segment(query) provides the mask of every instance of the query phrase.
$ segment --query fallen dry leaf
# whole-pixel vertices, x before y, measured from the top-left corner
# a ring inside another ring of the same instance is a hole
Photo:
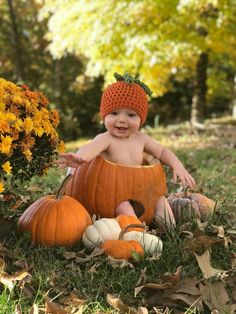
[[[148,314],[148,309],[144,307],[138,307],[138,312],[136,313],[141,314]]]
[[[15,307],[15,309],[14,314],[22,314],[21,308],[19,304],[18,303]]]
[[[169,289],[174,287],[179,283],[182,271],[182,266],[178,267],[176,273],[174,274],[169,274],[169,273],[162,275],[162,278],[164,282],[160,283],[147,283],[141,286],[136,287],[134,292],[135,296],[144,288],[147,288],[155,290],[162,290]]]
[[[130,262],[126,260],[122,259],[118,259],[114,258],[113,257],[108,255],[107,258],[108,262],[111,266],[113,269],[120,268],[128,267],[132,269],[134,268],[134,265]]]
[[[222,225],[219,226],[215,225],[211,225],[212,231],[216,233],[217,233],[217,237],[224,238],[225,234],[225,233],[224,229]]]
[[[194,253],[196,257],[198,264],[203,274],[203,277],[206,279],[208,279],[217,275],[224,274],[227,272],[224,270],[213,268],[211,265],[210,256],[210,252],[207,250],[205,253],[200,256],[195,253]]]
[[[68,312],[63,309],[62,308],[61,306],[56,303],[50,301],[46,301],[45,305],[46,309],[46,314],[69,314]]]
[[[0,257],[0,274],[3,270],[4,272],[5,266],[5,260],[4,259]]]
[[[202,222],[198,219],[196,219],[197,225],[199,230],[205,232],[206,229],[208,225],[208,221],[204,222]]]
[[[67,260],[74,259],[77,257],[77,253],[73,252],[69,251],[71,252],[66,251],[68,252],[63,253],[63,257]],[[86,255],[84,254],[83,254],[84,256]]]
[[[216,244],[223,243],[224,245],[224,241],[225,240],[214,237],[211,237],[207,235],[202,235],[195,237],[192,239],[186,241],[185,243],[184,250],[188,250],[194,252],[200,252],[209,248]]]
[[[154,310],[156,314],[171,314],[171,312],[167,307],[165,310],[159,309],[155,307],[153,307],[153,311]]]
[[[21,268],[21,269],[28,270],[32,268],[32,266],[29,266],[26,260],[18,260],[14,262],[14,266],[15,265]]]
[[[75,309],[71,311],[73,312],[70,313],[75,314],[83,314],[84,310],[83,304],[79,309],[80,310]]]
[[[146,281],[146,273],[147,269],[145,266],[145,268],[140,270],[140,276],[136,284],[136,286],[139,286],[145,283]]]
[[[38,314],[39,312],[38,306],[34,303],[30,310],[29,314]]]
[[[167,273],[162,275],[162,279],[166,281],[166,282],[170,282],[173,286],[176,286],[179,282],[181,277],[182,271],[182,266],[179,266],[176,271],[175,274],[173,274]]]
[[[85,299],[81,299],[77,296],[76,292],[71,292],[68,296],[64,297],[61,300],[60,298],[60,302],[66,305],[70,305],[71,304],[76,306],[79,307],[86,303],[86,300]]]
[[[104,252],[103,250],[99,248],[95,248],[93,252],[89,255],[85,255],[84,257],[79,257],[77,256],[75,260],[76,260],[77,263],[84,263],[88,261],[90,261],[95,257],[102,255]]]
[[[16,281],[28,280],[27,277],[29,278],[30,277],[31,279],[31,275],[26,271],[23,271],[19,272],[14,273],[16,274],[10,275],[6,272],[2,272],[0,275],[0,281],[3,285],[7,286],[9,290],[12,290]]]
[[[190,307],[194,305],[200,309],[202,309],[202,300],[200,292],[198,286],[199,280],[192,278],[188,277],[180,278],[176,285],[171,287],[166,287],[166,289],[156,289],[157,287],[153,291],[149,291],[149,295],[147,299],[147,304],[152,306],[177,308],[181,307],[183,308],[187,306]]]
[[[231,264],[232,264],[232,269],[235,270],[236,270],[236,253],[233,253]]]
[[[143,309],[138,310],[133,307],[130,307],[124,304],[119,298],[114,296],[108,293],[106,299],[109,304],[117,310],[122,313],[136,314],[140,314],[145,313]],[[147,311],[146,313],[148,313]]]
[[[228,292],[227,291],[225,287],[225,283],[221,281],[213,282],[213,283],[209,281],[205,281],[204,283],[200,283],[199,287],[204,303],[208,306],[210,310],[216,310],[220,312],[218,313],[224,313],[231,314],[235,313],[236,309],[236,304],[228,304],[229,300]]]

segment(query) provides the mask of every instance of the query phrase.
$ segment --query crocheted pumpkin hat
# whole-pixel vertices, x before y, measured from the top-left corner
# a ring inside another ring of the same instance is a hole
[[[123,76],[117,73],[114,73],[114,77],[116,78],[117,82],[113,83],[107,87],[104,91],[102,95],[100,107],[100,113],[103,119],[104,119],[107,114],[116,109],[125,108],[133,110],[140,116],[141,120],[141,126],[145,121],[147,116],[148,108],[148,99],[147,95],[151,96],[152,92],[144,83],[137,79],[132,77],[130,74],[126,73]]]

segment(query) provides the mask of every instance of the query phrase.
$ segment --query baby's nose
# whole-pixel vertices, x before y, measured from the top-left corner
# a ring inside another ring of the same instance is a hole
[[[121,121],[126,121],[126,116],[122,114],[121,113],[118,117],[118,120]]]

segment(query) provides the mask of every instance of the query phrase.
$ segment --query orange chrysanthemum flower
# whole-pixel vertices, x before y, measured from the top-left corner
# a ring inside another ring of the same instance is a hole
[[[59,115],[56,110],[47,108],[49,101],[41,92],[33,91],[26,85],[19,86],[0,77],[0,169],[0,193],[7,189],[2,182],[7,180],[7,176],[13,176],[10,180],[18,180],[22,181],[31,179],[35,175],[40,175],[44,174],[46,168],[48,168],[59,151],[62,151],[63,142],[59,140],[56,128],[59,123]]]

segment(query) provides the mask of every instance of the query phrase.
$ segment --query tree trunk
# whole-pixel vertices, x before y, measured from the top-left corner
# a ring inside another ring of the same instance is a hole
[[[7,0],[7,1],[9,12],[11,23],[13,34],[14,41],[15,57],[16,71],[18,80],[22,80],[25,81],[25,75],[24,66],[22,60],[22,51],[20,41],[20,37],[18,32],[18,28],[16,20],[16,18],[12,2],[12,0]]]
[[[205,116],[206,95],[207,89],[206,81],[207,79],[208,55],[208,54],[204,52],[202,52],[199,57],[196,67],[196,77],[195,81],[194,92],[192,100],[191,111],[191,123],[193,126],[202,122]]]
[[[233,84],[234,82],[233,90],[232,109],[232,116],[235,120],[236,118],[236,75],[235,73]]]

